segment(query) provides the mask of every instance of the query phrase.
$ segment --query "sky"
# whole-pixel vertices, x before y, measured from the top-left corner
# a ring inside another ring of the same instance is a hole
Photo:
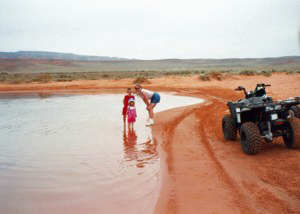
[[[0,0],[0,52],[12,52],[21,50],[46,51],[92,55],[141,59],[192,58],[252,58],[300,55],[300,0]]]

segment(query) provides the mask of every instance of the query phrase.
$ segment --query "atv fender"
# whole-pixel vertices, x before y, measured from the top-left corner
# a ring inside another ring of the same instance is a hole
[[[238,122],[237,119],[237,115],[236,108],[233,103],[233,101],[232,103],[231,101],[227,103],[228,106],[232,117],[235,123],[236,127],[237,127]]]

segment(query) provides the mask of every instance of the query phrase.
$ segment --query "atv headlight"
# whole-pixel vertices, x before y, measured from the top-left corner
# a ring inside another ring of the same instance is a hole
[[[278,115],[275,113],[273,114],[271,114],[271,120],[277,120],[278,119]]]
[[[272,111],[275,110],[271,107],[267,106],[266,109],[267,113],[268,111]]]
[[[275,108],[275,110],[282,110],[282,106],[280,105],[276,105]]]

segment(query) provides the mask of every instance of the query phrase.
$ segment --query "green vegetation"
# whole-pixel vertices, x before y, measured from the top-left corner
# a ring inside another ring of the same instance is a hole
[[[29,73],[9,72],[0,72],[0,82],[5,83],[17,84],[24,83],[37,82],[41,83],[54,82],[64,82],[78,80],[95,80],[106,79],[117,80],[127,78],[134,78],[136,84],[146,83],[153,78],[165,76],[184,76],[199,75],[199,79],[203,81],[209,81],[213,79],[221,81],[228,75],[242,75],[249,76],[260,75],[268,77],[272,75],[272,73],[277,72],[284,72],[287,74],[293,74],[300,73],[300,70],[293,71],[281,70],[263,70],[259,71],[246,69],[248,70],[235,71],[231,70],[222,70],[218,71],[214,70],[208,71],[201,70],[193,71],[186,70],[178,71],[144,71],[102,72],[69,72],[65,73],[59,72],[46,72],[42,73],[34,72]]]
[[[51,81],[51,75],[49,74],[38,74],[36,78],[32,80],[35,82],[46,83],[47,83]]]
[[[253,76],[257,74],[257,72],[252,70],[243,70],[239,72],[239,74],[249,76]]]
[[[148,79],[165,76],[182,76],[199,75],[199,79],[203,81],[209,81],[213,79],[221,81],[228,75],[243,75],[247,76],[262,75],[267,77],[271,76],[273,72],[287,72],[287,74],[300,73],[300,57],[282,57],[278,58],[252,59],[196,59],[182,60],[178,59],[154,60],[96,61],[77,61],[25,59],[0,59],[0,82],[17,84],[19,83],[42,82],[40,83],[82,80],[93,80],[106,79],[117,80],[127,78],[133,78],[137,81],[145,81],[142,79]]]
[[[200,80],[205,81],[210,81],[211,80],[210,76],[206,73],[205,74],[201,74],[199,77]]]
[[[300,70],[296,71],[289,71],[285,73],[287,74],[293,74],[300,73]]]
[[[272,75],[272,71],[261,71],[261,73],[260,74],[264,76],[268,77]]]
[[[213,70],[218,72],[227,71],[234,71],[234,72],[250,70],[248,71],[258,71],[263,70],[268,71],[277,70],[298,71],[300,68],[300,56],[295,56],[293,57],[263,58],[235,59],[176,59],[154,60],[128,60],[106,61],[86,61],[64,60],[36,59],[6,59],[0,58],[0,72],[36,73],[73,73],[77,72],[81,73],[86,72],[90,73],[105,72],[141,72],[145,73],[162,72],[168,72],[169,75],[173,75],[173,73],[180,73],[188,75],[194,73],[208,72]]]
[[[208,73],[211,77],[215,79],[220,81],[224,79],[224,74],[220,72],[214,71],[212,71]]]

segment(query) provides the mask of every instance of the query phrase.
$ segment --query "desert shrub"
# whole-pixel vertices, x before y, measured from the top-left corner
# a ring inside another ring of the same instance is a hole
[[[59,76],[57,77],[62,78],[66,78],[71,77],[65,74],[59,74]]]
[[[178,74],[183,75],[189,75],[193,73],[190,71],[184,70],[186,71],[182,71]]]
[[[133,82],[133,84],[147,84],[151,82],[147,79],[147,78],[143,76],[140,76],[136,78]]]
[[[206,73],[204,74],[199,75],[199,79],[203,81],[210,81],[211,79],[211,77]]]
[[[73,80],[72,77],[72,75],[63,74],[59,74],[57,79],[55,80],[59,82],[72,81]]]
[[[104,74],[103,73],[102,78],[110,78],[110,75],[108,74]]]
[[[175,75],[179,73],[175,71],[169,71],[164,73],[166,74],[164,75],[168,75],[166,76],[171,75]]]
[[[209,74],[210,77],[216,79],[220,81],[224,79],[224,75],[222,73],[215,71],[211,71]]]
[[[18,78],[14,78],[9,80],[9,83],[12,84],[18,84],[25,83],[25,80],[23,78],[19,77]]]
[[[230,73],[230,70],[221,70],[220,73],[224,74],[229,73]]]
[[[44,83],[47,83],[51,81],[51,75],[49,74],[39,74],[33,81]]]
[[[79,79],[83,79],[84,80],[89,79],[89,75],[85,74],[81,75],[77,78]]]
[[[257,74],[257,72],[256,71],[248,70],[242,70],[244,71],[240,71],[239,74],[241,75],[252,76]]]
[[[5,82],[8,78],[8,73],[2,72],[0,74],[0,82]]]
[[[272,75],[272,71],[264,71],[264,69],[261,73],[261,75],[268,77]]]
[[[149,77],[150,76],[153,74],[150,72],[142,72],[144,73],[140,73],[140,75]],[[154,72],[153,71],[153,73],[154,73]]]
[[[299,74],[300,72],[300,70],[296,71],[289,71],[285,73],[288,74],[297,74],[295,73]]]
[[[72,81],[72,79],[67,79],[69,78],[63,79],[60,78],[55,81],[59,82],[63,82]]]

